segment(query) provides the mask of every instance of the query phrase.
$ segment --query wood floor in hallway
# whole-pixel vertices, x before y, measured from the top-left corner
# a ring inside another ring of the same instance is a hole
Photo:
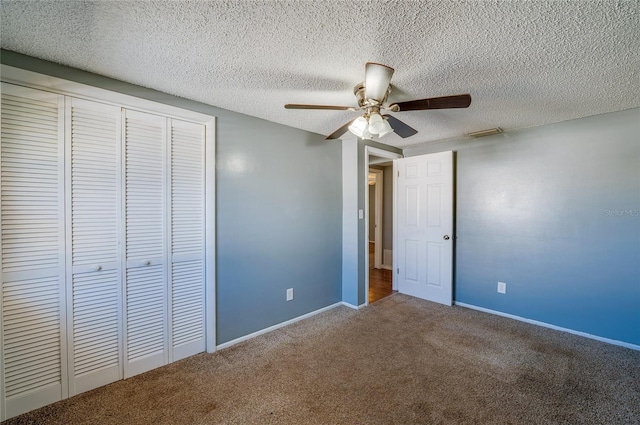
[[[392,271],[384,269],[374,269],[374,250],[375,244],[370,242],[369,245],[369,294],[368,292],[369,303],[372,303],[392,294]]]

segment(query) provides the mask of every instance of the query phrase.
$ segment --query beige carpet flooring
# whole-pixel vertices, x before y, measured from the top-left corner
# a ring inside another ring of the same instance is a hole
[[[640,424],[640,352],[459,307],[446,307],[396,294],[359,311],[339,307],[213,354],[201,354],[150,372],[91,391],[9,420],[8,424],[311,424]]]

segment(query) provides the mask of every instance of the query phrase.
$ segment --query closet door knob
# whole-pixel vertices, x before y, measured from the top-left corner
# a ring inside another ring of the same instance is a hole
[[[95,271],[100,271],[102,270],[102,266],[100,265],[96,266],[95,269],[94,267]]]
[[[444,235],[443,238],[445,240],[449,240],[450,239],[449,235]]]
[[[150,260],[146,260],[144,264],[148,266],[149,265],[151,265],[151,261]]]

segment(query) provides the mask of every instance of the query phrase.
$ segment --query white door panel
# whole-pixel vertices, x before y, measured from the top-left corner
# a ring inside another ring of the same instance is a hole
[[[205,291],[204,282],[204,246],[205,222],[204,186],[205,130],[202,125],[172,119],[170,123],[171,199],[171,250],[170,254],[171,274],[170,310],[171,320],[171,360],[174,361],[204,351],[206,347],[204,313],[205,309],[204,300]]]
[[[396,166],[398,171],[397,188],[397,227],[398,265],[396,269],[399,292],[451,306],[452,300],[453,187],[453,155],[451,151],[435,154],[412,157],[396,160]]]
[[[0,420],[49,404],[67,396],[66,339],[66,313],[64,280],[65,262],[64,203],[64,96],[2,83],[1,114],[0,224],[1,238],[0,339],[2,343],[0,355]]]
[[[166,118],[144,113],[125,110],[125,226],[126,238],[125,313],[125,358],[124,377],[129,377],[168,363],[167,310],[167,271],[165,254],[167,249],[165,184]]]
[[[67,217],[68,263],[67,274],[71,287],[67,294],[69,304],[73,306],[69,324],[69,354],[70,396],[116,381],[122,378],[121,323],[121,276],[119,242],[121,230],[120,146],[121,140],[120,111],[119,107],[68,97],[66,107],[67,149],[69,173],[67,206],[70,213]]]

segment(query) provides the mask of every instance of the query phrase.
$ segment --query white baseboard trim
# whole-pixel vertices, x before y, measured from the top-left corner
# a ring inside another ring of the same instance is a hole
[[[341,302],[342,305],[352,309],[358,310],[363,308],[366,307],[366,304],[361,304],[363,305],[356,306],[350,303],[344,302],[345,301]]]
[[[269,327],[252,333],[235,339],[216,346],[216,350],[224,349],[245,341],[266,333],[276,330],[280,328],[308,318],[316,315],[323,312],[345,304],[342,302],[338,302],[322,308],[275,325]]]
[[[381,268],[387,270],[391,270],[393,269],[391,265],[383,264],[382,263]]]
[[[620,346],[634,350],[640,351],[640,345],[637,345],[625,342],[602,337],[596,335],[561,327],[547,323],[525,318],[518,316],[468,304],[465,303],[455,302],[455,305],[483,312],[500,316],[543,327],[565,332],[614,345]]]

